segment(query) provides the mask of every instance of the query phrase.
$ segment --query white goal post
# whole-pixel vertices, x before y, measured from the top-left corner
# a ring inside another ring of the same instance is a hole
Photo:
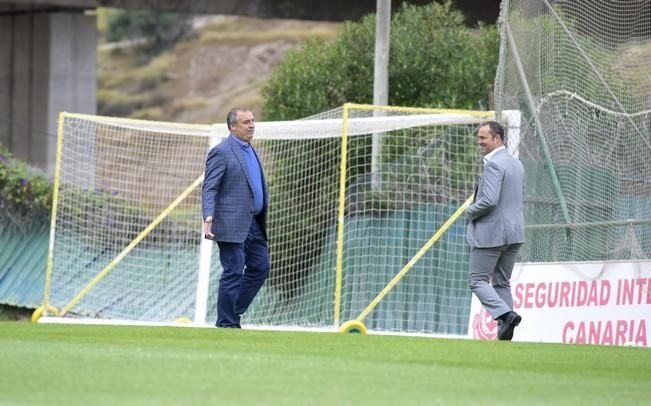
[[[356,319],[366,308],[365,323],[375,331],[465,334],[470,305],[462,221],[450,226],[436,244],[414,257],[472,192],[480,170],[474,134],[479,123],[496,118],[492,112],[411,108],[351,104],[301,120],[257,123],[254,144],[262,158],[270,194],[269,229],[272,273],[242,321],[247,327],[278,326],[334,329],[347,320]],[[42,320],[145,323],[191,322],[195,325],[211,325],[215,321],[217,285],[221,270],[215,244],[202,238],[200,188],[207,151],[229,133],[225,124],[191,125],[61,113],[51,231]],[[502,113],[502,122],[507,125],[509,146],[516,154],[519,141],[519,112]],[[367,306],[412,259],[408,272],[370,311]],[[376,174],[370,170],[373,134],[381,134],[382,144]]]

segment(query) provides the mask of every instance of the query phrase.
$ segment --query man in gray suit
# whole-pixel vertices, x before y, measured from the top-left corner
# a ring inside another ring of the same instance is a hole
[[[263,170],[258,156],[250,142],[253,137],[255,129],[255,120],[252,112],[247,109],[234,108],[227,114],[227,124],[231,135],[212,149],[207,156],[205,174],[202,192],[202,207],[205,237],[218,243],[223,271],[219,284],[216,327],[240,328],[240,318],[246,311],[269,274],[270,266],[266,228],[266,216],[268,204],[268,194]]]
[[[521,316],[513,311],[513,301],[510,286],[510,280],[517,252],[525,241],[523,202],[525,178],[523,164],[506,150],[504,142],[504,129],[499,123],[493,121],[484,123],[479,127],[477,137],[481,154],[484,155],[484,168],[477,187],[473,203],[466,208],[465,213],[468,220],[467,239],[470,246],[469,269],[469,287],[492,317],[498,321],[498,340],[511,340],[516,326],[521,322]]]

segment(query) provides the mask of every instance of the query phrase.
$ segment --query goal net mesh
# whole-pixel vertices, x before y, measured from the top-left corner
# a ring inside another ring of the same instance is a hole
[[[651,2],[644,0],[619,1],[521,0],[504,0],[501,12],[501,52],[495,94],[497,111],[514,109],[522,111],[520,155],[527,173],[526,217],[528,243],[522,248],[521,260],[530,262],[628,260],[649,258],[651,249],[651,107]]]

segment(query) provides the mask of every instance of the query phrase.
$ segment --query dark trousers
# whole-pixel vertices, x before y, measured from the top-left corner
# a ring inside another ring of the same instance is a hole
[[[240,327],[240,318],[246,311],[269,274],[270,268],[270,261],[268,251],[268,246],[258,222],[254,216],[246,241],[242,243],[218,242],[220,253],[220,259],[223,270],[219,283],[217,307],[217,327]]]

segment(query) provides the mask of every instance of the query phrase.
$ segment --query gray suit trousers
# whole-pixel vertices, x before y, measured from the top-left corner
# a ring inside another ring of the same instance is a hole
[[[484,248],[471,247],[469,259],[469,285],[472,291],[494,319],[514,309],[510,284],[510,280],[517,254],[522,244],[518,243],[498,247]]]

